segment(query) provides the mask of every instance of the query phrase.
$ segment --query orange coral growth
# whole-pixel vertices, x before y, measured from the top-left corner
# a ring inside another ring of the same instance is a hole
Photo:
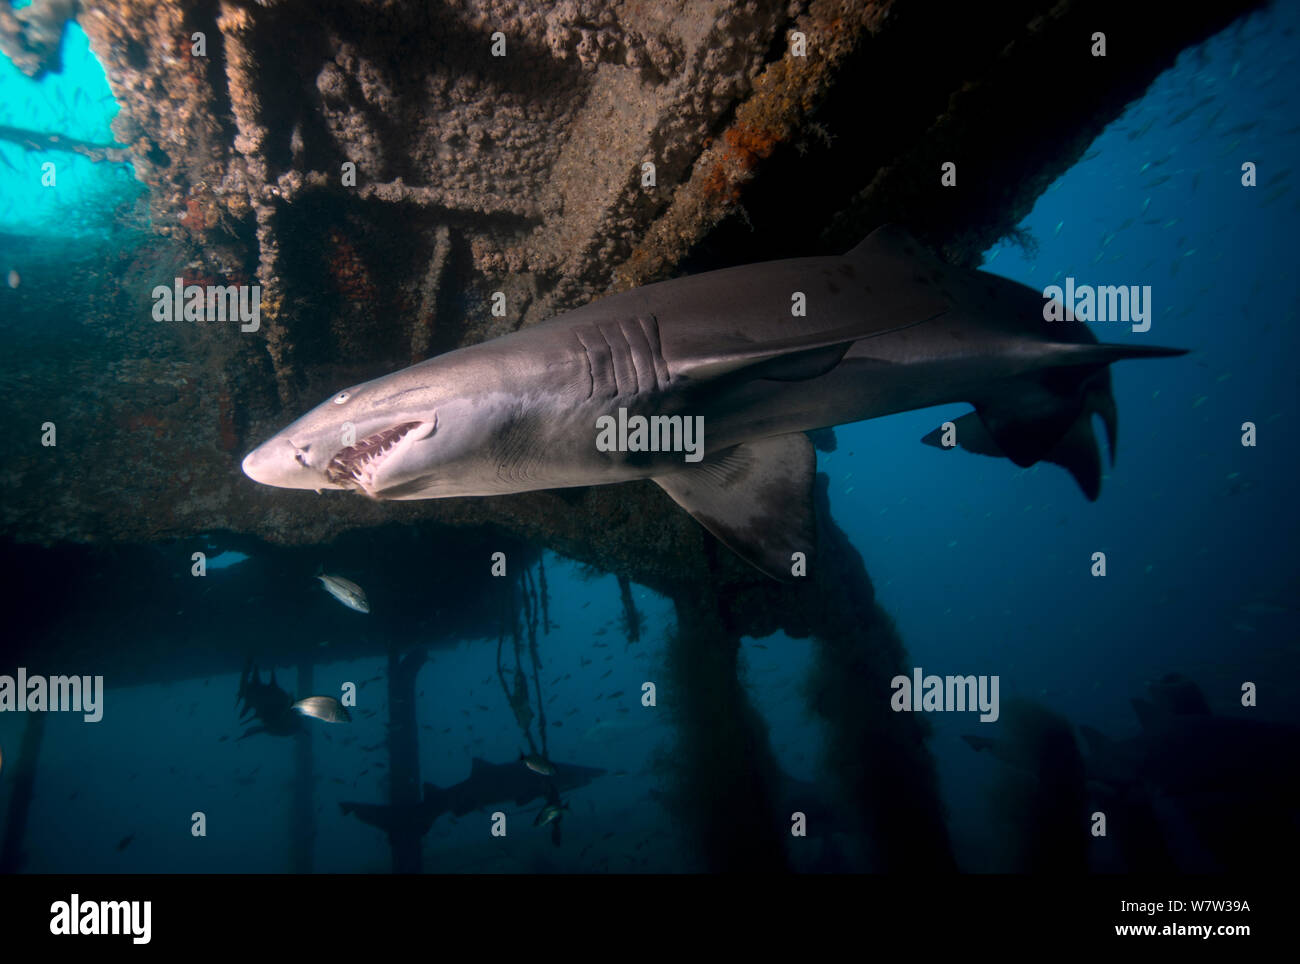
[[[180,224],[195,233],[202,232],[206,227],[206,221],[201,202],[195,197],[190,197],[186,202],[186,214],[179,219]]]
[[[726,202],[736,202],[740,196],[740,183],[757,165],[759,161],[768,157],[780,141],[779,137],[769,131],[740,123],[723,133],[725,146],[704,178],[702,188],[706,196],[720,199]]]
[[[767,158],[780,140],[770,132],[739,124],[723,133],[729,149],[728,153],[744,171],[751,170],[759,160]]]

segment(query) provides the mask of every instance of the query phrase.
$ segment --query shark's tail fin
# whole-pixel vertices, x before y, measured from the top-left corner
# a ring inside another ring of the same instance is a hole
[[[1109,363],[1123,359],[1167,357],[1184,354],[1185,350],[1153,346],[1088,343],[1063,343],[1044,345],[1044,354],[1036,371],[996,384],[984,398],[975,400],[976,411],[954,421],[950,430],[942,427],[924,436],[923,443],[942,448],[958,446],[974,453],[1008,458],[1023,468],[1044,460],[1063,466],[1072,475],[1087,498],[1095,502],[1101,487],[1102,458],[1092,425],[1092,416],[1099,415],[1105,430],[1110,463],[1114,462],[1117,438],[1117,409],[1111,389]]]

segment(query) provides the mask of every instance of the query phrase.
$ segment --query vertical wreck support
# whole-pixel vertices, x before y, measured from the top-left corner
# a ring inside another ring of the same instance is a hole
[[[776,872],[789,870],[781,828],[783,817],[776,812],[779,772],[762,717],[753,708],[738,675],[739,638],[720,618],[716,597],[710,588],[684,589],[674,597],[678,626],[670,638],[667,663],[670,692],[668,696],[678,733],[673,754],[675,818],[687,822],[687,835],[709,871]]]
[[[426,651],[419,647],[401,656],[397,644],[390,644],[388,661],[389,737],[390,806],[393,812],[410,812],[418,808],[420,797],[418,730],[415,705],[415,680],[426,658]],[[413,874],[421,871],[421,830],[413,822],[394,820],[388,829],[393,873]]]
[[[313,804],[313,790],[314,776],[312,750],[312,728],[306,725],[294,736],[294,777],[291,808],[290,865],[292,874],[312,873],[314,841],[316,834]],[[313,663],[309,656],[304,656],[299,662],[297,672],[297,689],[300,697],[313,691]]]
[[[15,873],[21,870],[25,857],[22,847],[32,800],[38,760],[43,740],[46,713],[35,712],[27,714],[25,729],[13,777],[13,787],[3,841],[0,845],[0,873]]]
[[[874,847],[872,870],[899,873],[956,871],[933,759],[925,742],[930,728],[918,714],[893,712],[890,703],[892,677],[911,672],[903,643],[887,614],[875,601],[874,590],[859,553],[831,517],[827,476],[818,475],[816,489],[819,557],[815,581],[802,601],[818,644],[807,695],[812,709],[828,727],[823,765],[838,780],[843,796],[853,802],[860,817],[862,837]]]

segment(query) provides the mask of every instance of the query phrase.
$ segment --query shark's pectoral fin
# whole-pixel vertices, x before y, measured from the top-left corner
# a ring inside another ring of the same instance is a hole
[[[753,370],[753,377],[767,380],[782,381],[799,381],[813,379],[828,373],[840,363],[854,342],[846,341],[841,343],[805,351],[798,352],[757,365]]]
[[[810,565],[816,541],[813,494],[816,460],[812,443],[802,432],[744,443],[705,461],[654,479],[677,503],[734,552],[766,574],[783,582],[793,579],[794,553],[802,553]]]
[[[838,365],[853,344],[864,335],[860,327],[845,327],[808,336],[797,336],[755,345],[732,346],[724,353],[712,355],[700,352],[694,357],[675,362],[673,366],[675,375],[698,381],[722,377],[744,369],[747,377],[781,381],[797,381],[815,378],[825,374]]]

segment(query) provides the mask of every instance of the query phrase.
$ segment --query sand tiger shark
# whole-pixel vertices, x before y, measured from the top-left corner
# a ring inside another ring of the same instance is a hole
[[[418,804],[395,806],[345,801],[339,803],[343,815],[354,815],[364,822],[388,832],[400,827],[425,835],[440,814],[450,813],[457,817],[511,800],[521,807],[536,799],[559,799],[555,795],[583,788],[607,772],[603,769],[563,763],[551,763],[553,773],[545,776],[532,771],[521,762],[495,764],[473,757],[470,777],[447,788],[424,783],[422,801]]]
[[[1024,468],[1044,459],[1065,466],[1090,500],[1100,491],[1101,459],[1090,417],[1101,416],[1112,462],[1118,421],[1107,367],[1114,360],[1182,355],[1183,350],[1135,344],[1103,344],[1080,322],[1046,321],[1041,292],[1004,278],[944,264],[899,228],[885,225],[843,256],[791,259],[702,273],[615,294],[559,316],[340,391],[256,448],[243,460],[243,471],[256,482],[284,488],[354,490],[375,499],[407,500],[490,495],[651,479],[728,547],[773,578],[789,579],[794,552],[813,553],[815,452],[805,431],[953,402],[975,405],[948,433],[966,450],[1008,458]],[[615,423],[623,445],[597,444]]]

